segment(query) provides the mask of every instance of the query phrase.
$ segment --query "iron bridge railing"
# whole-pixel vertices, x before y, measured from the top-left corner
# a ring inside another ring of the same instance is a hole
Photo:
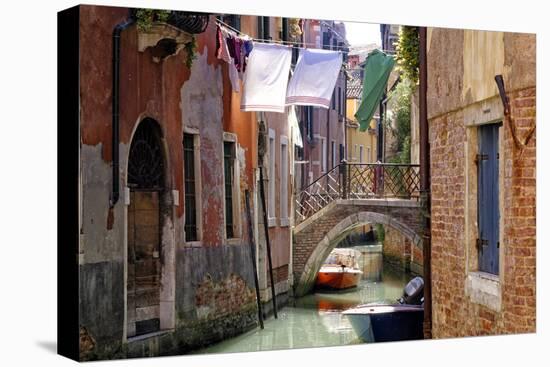
[[[370,163],[366,164],[360,163],[348,163],[343,161],[298,192],[295,197],[296,223],[300,223],[325,207],[337,199],[358,199],[385,198],[418,199],[420,195],[420,166],[415,164]]]

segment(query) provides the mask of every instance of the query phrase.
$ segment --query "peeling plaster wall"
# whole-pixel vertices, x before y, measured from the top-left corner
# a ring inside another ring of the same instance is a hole
[[[201,174],[201,200],[196,203],[202,207],[202,245],[207,246],[220,246],[224,240],[224,202],[223,179],[223,127],[222,123],[223,109],[222,92],[223,92],[221,71],[219,67],[208,65],[207,60],[208,48],[203,54],[198,56],[193,64],[190,79],[181,87],[181,99],[182,125],[199,130],[200,140]],[[183,136],[182,130],[179,136]]]
[[[502,74],[507,92],[511,92],[529,87],[536,84],[536,36],[532,34],[435,28],[428,28],[428,35],[428,118],[431,119],[445,113],[498,96],[498,92],[494,78],[496,74]]]

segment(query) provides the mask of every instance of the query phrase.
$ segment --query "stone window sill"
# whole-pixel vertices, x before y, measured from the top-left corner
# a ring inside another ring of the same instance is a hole
[[[288,227],[290,224],[289,218],[281,218],[280,221],[280,226],[283,227]]]
[[[466,278],[466,295],[470,298],[471,302],[483,305],[495,311],[499,312],[501,308],[501,285],[499,276],[483,272],[470,272]]]
[[[228,238],[227,240],[226,238],[226,243],[229,245],[240,245],[242,242],[241,238]]]
[[[195,248],[196,247],[202,247],[202,241],[187,241],[189,242],[185,242],[183,247],[187,247],[187,248],[191,247]]]
[[[276,217],[271,217],[273,218],[268,218],[268,227],[275,227],[277,223],[276,222]]]

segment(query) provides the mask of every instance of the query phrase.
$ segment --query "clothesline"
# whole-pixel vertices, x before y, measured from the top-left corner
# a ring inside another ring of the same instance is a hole
[[[216,18],[216,22],[222,25],[238,35],[246,36],[251,40],[258,42],[264,42],[284,44],[296,46],[299,46],[295,48],[303,49],[312,48],[318,48],[316,47],[302,47],[305,46],[318,46],[313,43],[309,43],[289,41],[266,39],[255,38],[248,35],[232,27],[226,23]],[[349,52],[349,47],[333,47],[332,50],[336,49],[342,51]],[[396,52],[393,50],[385,50],[379,49],[379,50],[388,54],[392,54]]]

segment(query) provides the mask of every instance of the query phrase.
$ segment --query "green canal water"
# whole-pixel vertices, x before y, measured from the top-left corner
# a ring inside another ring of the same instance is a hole
[[[341,314],[342,311],[360,304],[372,302],[393,302],[401,296],[405,284],[412,278],[411,274],[396,271],[384,266],[380,273],[379,281],[363,279],[357,287],[353,289],[339,292],[321,291],[296,299],[289,305],[279,310],[277,320],[272,316],[264,321],[264,329],[257,328],[239,336],[232,338],[195,352],[194,354],[215,353],[245,352],[315,347],[323,347],[356,344],[363,343],[357,337],[346,317]]]

